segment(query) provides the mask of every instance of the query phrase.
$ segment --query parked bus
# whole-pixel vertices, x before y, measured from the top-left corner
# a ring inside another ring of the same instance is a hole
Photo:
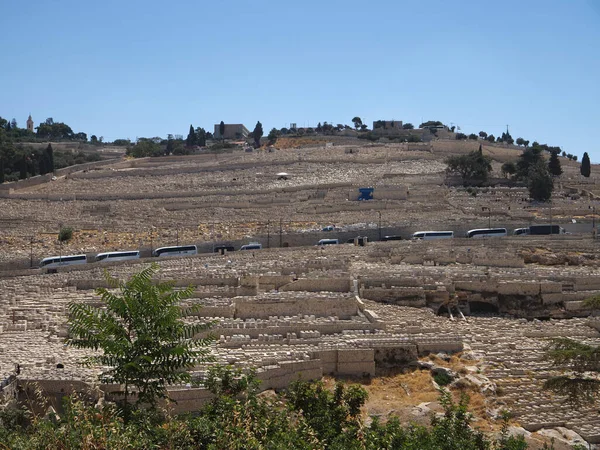
[[[445,239],[454,238],[454,231],[419,231],[412,234],[412,239],[423,240]]]
[[[531,225],[529,228],[529,235],[540,235],[561,234],[565,234],[565,230],[557,224],[552,225],[547,224],[543,225]]]
[[[483,229],[475,229],[467,231],[466,237],[471,238],[496,237],[507,236],[507,232],[506,228],[485,228]]]
[[[100,253],[96,255],[95,260],[96,262],[107,261],[120,261],[138,259],[140,258],[140,251],[116,251],[114,252],[110,252]]]
[[[262,244],[261,244],[257,242],[250,242],[249,244],[243,245],[240,248],[240,250],[258,250],[262,249]]]
[[[321,246],[328,245],[332,245],[339,244],[339,240],[337,239],[322,239],[320,240],[319,240],[317,245]]]
[[[158,257],[176,256],[191,255],[197,255],[197,249],[196,245],[188,245],[186,246],[178,246],[164,247],[158,248],[153,251],[153,256]]]
[[[70,265],[87,264],[87,258],[85,254],[81,254],[79,255],[73,255],[57,256],[49,257],[42,259],[40,263],[40,267],[48,268],[64,266]]]

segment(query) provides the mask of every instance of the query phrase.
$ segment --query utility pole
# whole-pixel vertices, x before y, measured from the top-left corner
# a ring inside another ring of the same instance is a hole
[[[596,239],[596,226],[595,222],[596,208],[595,206],[592,206],[593,215],[592,216],[592,238],[595,239]]]
[[[279,228],[279,246],[281,249],[282,245],[282,219],[280,219]]]
[[[381,211],[377,211],[379,217],[378,228],[378,234],[379,240],[380,242],[382,238],[381,231]]]
[[[179,239],[178,228],[176,228],[176,245],[179,246]]]
[[[267,248],[270,248],[270,220],[268,220],[267,223]]]
[[[59,263],[63,262],[62,261],[62,241],[60,238],[60,230],[61,230],[63,226],[62,222],[59,222],[59,233],[58,237],[59,243]]]
[[[31,236],[30,239],[30,268],[33,268],[33,248],[34,236]]]

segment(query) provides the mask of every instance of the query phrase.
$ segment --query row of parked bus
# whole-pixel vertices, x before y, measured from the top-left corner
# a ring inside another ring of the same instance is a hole
[[[84,264],[88,262],[88,257],[84,254],[75,255],[55,256],[42,259],[39,267],[50,268],[68,265]],[[557,225],[533,225],[528,227],[514,229],[512,235],[540,235],[565,234],[565,230]],[[186,245],[156,248],[151,255],[155,257],[178,256],[194,255],[198,253],[197,245]],[[140,251],[115,251],[100,253],[94,257],[93,262],[102,262],[119,261],[140,259]],[[508,236],[507,228],[484,228],[469,230],[466,234],[466,238],[484,238]],[[450,239],[455,237],[453,231],[419,231],[412,234],[412,239],[421,240]],[[239,250],[262,250],[262,245],[256,241],[241,246]],[[321,246],[339,244],[339,239],[322,239],[316,244]],[[214,247],[215,252],[226,251],[230,252],[236,249],[231,245],[219,245]],[[347,240],[350,243],[358,239],[361,246],[368,240],[365,236]],[[383,241],[403,239],[398,235],[381,237]]]
[[[514,229],[512,235],[516,236],[523,235],[543,235],[566,234],[566,230],[558,225],[532,225],[528,227]],[[465,237],[470,238],[500,237],[509,235],[506,228],[485,228],[483,229],[475,229],[467,231]],[[413,233],[412,238],[426,240],[441,239],[454,238],[454,231],[421,231]]]
[[[50,268],[70,265],[85,264],[89,261],[87,255],[83,254],[75,255],[55,256],[42,259],[40,263],[40,268]],[[182,246],[161,247],[156,249],[152,252],[152,257],[182,256],[198,254],[198,250],[196,245],[186,245]],[[93,262],[110,262],[140,259],[140,251],[116,251],[100,253],[93,258]],[[241,246],[239,250],[257,250],[262,249],[262,245],[256,242],[252,242]],[[216,246],[214,250],[216,252],[222,249],[230,251],[234,250],[234,246]]]

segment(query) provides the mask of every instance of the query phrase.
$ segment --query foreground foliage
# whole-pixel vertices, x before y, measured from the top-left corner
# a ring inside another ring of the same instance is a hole
[[[128,397],[136,393],[138,405],[155,407],[159,400],[167,398],[166,385],[191,382],[190,370],[200,362],[209,360],[209,340],[195,338],[207,326],[203,324],[184,324],[182,318],[195,312],[195,308],[184,309],[179,306],[180,301],[191,296],[194,290],[192,286],[175,292],[172,283],[154,283],[153,278],[159,266],[155,263],[123,282],[105,275],[111,289],[101,288],[96,290],[106,307],[98,307],[84,303],[70,303],[69,308],[69,346],[103,352],[85,359],[85,364],[107,368],[100,375],[100,382],[123,385],[124,407],[129,406]]]
[[[368,396],[364,388],[337,383],[333,390],[328,390],[322,382],[295,382],[286,393],[278,395],[257,395],[258,382],[252,373],[246,374],[218,366],[210,372],[205,384],[215,395],[214,399],[195,415],[173,417],[166,413],[158,414],[138,409],[129,421],[124,421],[116,408],[107,405],[99,409],[85,405],[78,397],[65,398],[65,412],[53,420],[30,416],[28,426],[7,412],[0,415],[0,442],[10,449],[146,449],[150,448],[173,449],[296,449],[369,450],[392,449],[420,450],[522,450],[528,448],[523,439],[508,436],[507,421],[500,436],[494,441],[471,427],[472,417],[467,411],[468,397],[464,394],[459,403],[454,402],[449,392],[441,391],[440,400],[445,413],[431,419],[431,427],[402,426],[396,417],[384,423],[374,417],[369,425],[362,419],[361,408]]]

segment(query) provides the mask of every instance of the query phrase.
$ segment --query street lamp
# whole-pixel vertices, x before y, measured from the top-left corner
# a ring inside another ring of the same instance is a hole
[[[379,240],[380,242],[382,238],[381,231],[381,211],[377,211],[379,217],[378,228],[378,232]]]

